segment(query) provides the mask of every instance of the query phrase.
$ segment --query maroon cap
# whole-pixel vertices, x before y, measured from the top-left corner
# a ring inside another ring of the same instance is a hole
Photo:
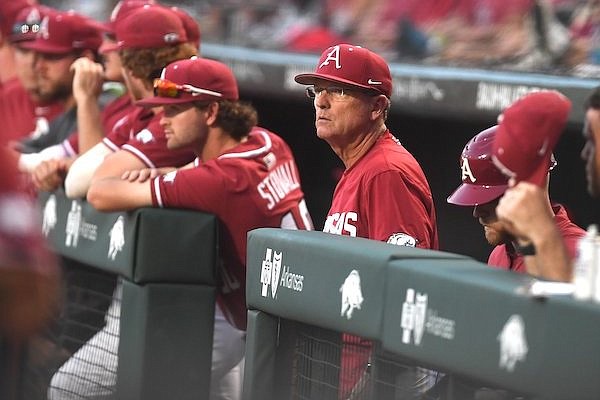
[[[147,4],[155,4],[155,0],[120,0],[115,6],[111,12],[110,16],[108,21],[103,24],[106,31],[110,32],[114,32],[117,21],[121,20],[126,16],[132,11]]]
[[[200,46],[200,40],[201,38],[200,27],[197,21],[187,12],[185,10],[175,6],[170,9],[178,15],[181,20],[185,30],[188,42],[193,43],[198,49]]]
[[[157,48],[176,45],[187,41],[186,33],[180,18],[176,13],[168,8],[157,5],[148,5],[148,4],[133,10],[122,19],[117,21],[115,25],[115,33],[119,49],[140,49]]]
[[[237,82],[230,68],[221,62],[204,58],[194,57],[192,58],[173,62],[163,69],[161,76],[155,83],[155,96],[136,102],[137,105],[148,106],[154,106],[212,100],[235,100],[239,98]],[[156,87],[156,85],[162,83],[163,87]]]
[[[9,37],[10,41],[14,43],[35,39],[38,32],[39,32],[42,20],[50,10],[48,7],[40,5],[35,5],[24,8],[20,11],[15,18],[15,21],[13,25],[12,31]]]
[[[34,0],[2,0],[0,3],[0,32],[3,37],[8,37],[11,33],[17,16],[22,9],[35,5],[38,2]]]
[[[376,91],[381,93],[390,98],[392,93],[392,79],[388,65],[382,57],[362,47],[348,44],[340,44],[328,48],[322,54],[318,62],[315,72],[296,75],[294,80],[301,84],[313,85],[316,79],[322,79]]]
[[[508,187],[508,179],[494,164],[491,158],[494,139],[497,133],[497,126],[493,126],[481,132],[472,138],[465,146],[461,155],[460,162],[462,184],[446,199],[448,203],[464,206],[473,206],[487,203],[494,200],[502,195]]]
[[[499,118],[498,132],[494,141],[492,159],[495,165],[509,178],[514,178],[518,181],[524,180],[540,186],[544,185],[547,172],[551,167],[552,153],[567,122],[571,106],[570,100],[557,91],[545,90],[525,95],[506,108]]]
[[[21,46],[41,53],[62,54],[71,52],[75,50],[90,50],[97,51],[102,41],[102,35],[96,22],[82,15],[78,14],[73,11],[62,12],[54,11],[49,11],[40,24],[40,30],[34,40],[24,42]]]

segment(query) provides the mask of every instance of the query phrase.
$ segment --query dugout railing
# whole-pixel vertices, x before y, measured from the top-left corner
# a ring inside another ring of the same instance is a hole
[[[116,388],[109,398],[135,400],[170,399],[208,399],[211,366],[216,279],[218,222],[213,215],[184,210],[167,210],[144,208],[129,212],[103,213],[97,211],[83,199],[73,200],[66,198],[62,191],[41,194],[42,229],[50,245],[63,258],[67,275],[72,264],[92,275],[91,281],[97,280],[96,276],[119,277],[122,282],[122,295]],[[96,310],[103,318],[110,299],[110,288],[103,310]],[[51,376],[60,365],[55,365],[53,370],[42,372]],[[78,302],[77,298],[73,300],[65,294],[65,302]],[[66,279],[66,294],[73,280]],[[67,313],[63,308],[59,321]],[[70,355],[78,349],[69,349]],[[84,375],[82,379],[95,379]],[[48,377],[40,382],[48,382]]]
[[[544,294],[545,290],[566,289],[560,285],[545,286],[528,276],[492,269],[475,260],[454,254],[410,248],[373,241],[315,232],[258,229],[249,233],[247,265],[247,298],[249,310],[244,390],[244,400],[275,399],[473,399],[596,399],[600,397],[600,304],[575,300],[569,295]],[[353,383],[364,383],[362,392],[343,396],[339,378],[343,346],[340,333],[356,335],[374,342],[369,357],[369,368]],[[415,371],[437,372],[435,386],[425,391],[414,387]]]

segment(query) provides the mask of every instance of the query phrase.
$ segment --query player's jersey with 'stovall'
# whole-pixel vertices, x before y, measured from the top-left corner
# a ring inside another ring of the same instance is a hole
[[[196,167],[173,172],[151,180],[153,206],[193,209],[217,215],[220,222],[220,248],[222,285],[217,300],[229,320],[240,329],[246,329],[245,273],[247,231],[262,227],[278,227],[292,229],[313,229],[312,221],[307,209],[300,183],[297,167],[290,149],[279,136],[256,126],[245,141],[217,158],[203,163],[196,161]]]

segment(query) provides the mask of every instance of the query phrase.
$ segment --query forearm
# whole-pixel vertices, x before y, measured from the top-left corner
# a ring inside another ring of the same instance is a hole
[[[105,134],[102,123],[100,106],[97,98],[91,96],[82,100],[78,101],[77,114],[78,131],[79,153],[81,154],[87,151],[100,142]]]
[[[102,144],[98,144],[75,160],[71,166],[65,180],[65,192],[68,198],[78,198],[85,197],[90,185],[93,176],[96,170],[102,163],[106,155],[111,153],[111,150]]]
[[[543,278],[552,280],[570,282],[572,278],[572,262],[559,230],[554,224],[549,224],[542,230],[540,230],[539,234],[532,238],[532,241],[536,251],[535,256],[527,257],[525,259],[528,270],[532,275],[536,275]]]
[[[44,161],[55,159],[64,158],[68,156],[64,148],[61,144],[57,144],[46,148],[38,153],[19,154],[18,168],[22,172],[26,172],[30,173],[34,171],[36,167],[40,165]]]
[[[151,182],[130,182],[122,180],[118,178],[111,177],[95,180],[90,187],[87,194],[87,201],[95,208],[100,211],[124,211],[152,205],[152,201],[150,189]]]

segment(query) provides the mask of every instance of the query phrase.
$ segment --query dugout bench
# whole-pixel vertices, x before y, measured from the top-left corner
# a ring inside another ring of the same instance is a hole
[[[52,248],[62,257],[122,277],[123,283],[116,393],[114,398],[131,400],[176,399],[208,399],[210,379],[216,286],[217,240],[217,220],[213,215],[190,211],[143,208],[130,212],[100,213],[83,200],[67,199],[62,191],[41,194],[42,229]]]
[[[275,399],[338,399],[337,370],[331,366],[339,362],[339,347],[327,356],[318,343],[339,341],[340,331],[375,341],[375,351],[385,355],[374,359],[371,372],[374,376],[368,393],[356,398],[380,400],[408,398],[470,398],[458,389],[466,382],[475,388],[495,388],[513,396],[492,398],[579,399],[600,399],[600,304],[577,301],[569,295],[531,296],[530,286],[535,280],[529,276],[493,269],[475,260],[455,254],[397,246],[375,241],[316,232],[259,229],[249,232],[247,267],[247,295],[249,318],[244,386],[244,400]],[[426,367],[444,373],[444,391],[428,397],[393,387],[397,379],[382,362],[396,358],[401,364]],[[323,332],[312,337],[314,343],[307,345],[305,332],[317,327]]]

